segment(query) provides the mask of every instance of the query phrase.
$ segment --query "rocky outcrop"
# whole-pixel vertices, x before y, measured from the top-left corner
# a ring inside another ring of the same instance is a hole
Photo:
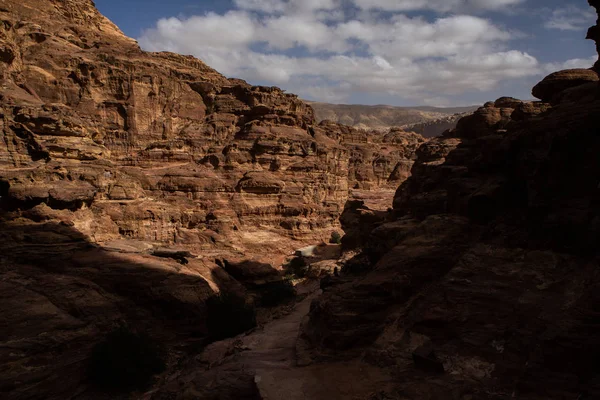
[[[348,197],[348,150],[322,133],[310,130],[315,123],[311,107],[276,88],[254,87],[242,81],[225,78],[195,58],[166,53],[146,53],[96,10],[91,0],[13,1],[0,1],[0,283],[2,295],[0,341],[0,397],[11,399],[65,399],[79,393],[91,398],[84,380],[90,350],[107,334],[123,324],[169,346],[183,338],[207,338],[205,301],[219,291],[246,293],[241,281],[282,275],[276,268],[297,244],[329,237]],[[230,259],[229,268],[214,262]],[[254,263],[243,262],[250,257],[259,260]]]
[[[459,122],[456,129],[419,147],[411,176],[397,191],[393,211],[369,234],[358,270],[353,263],[349,272],[325,288],[325,295],[314,303],[297,347],[304,364],[329,365],[340,360],[365,360],[392,375],[380,398],[501,399],[595,398],[600,396],[600,372],[594,360],[600,353],[597,315],[599,279],[596,272],[600,264],[597,246],[600,235],[599,149],[600,103],[597,96],[598,82],[590,71],[582,73],[591,79],[564,79],[551,85],[550,80],[571,75],[569,71],[558,73],[537,87],[548,102],[522,102],[508,97],[489,104]]]
[[[349,150],[348,177],[348,184],[350,191],[350,201],[356,200],[365,202],[368,207],[378,210],[387,210],[391,205],[395,188],[410,176],[415,157],[416,151],[425,140],[421,135],[405,131],[399,128],[393,128],[385,132],[361,130],[328,121],[322,121],[316,131],[320,131]]]
[[[552,103],[560,100],[559,96],[561,96],[565,91],[579,88],[583,85],[588,84],[589,87],[595,87],[600,79],[595,71],[588,69],[570,69],[572,70],[567,70],[556,72],[548,76],[533,88],[532,94],[544,102]]]
[[[329,239],[347,202],[349,183],[368,191],[386,187],[389,192],[409,175],[415,151],[423,139],[413,134],[368,135],[340,126],[317,125],[311,106],[275,87],[257,87],[240,80],[227,78],[193,57],[167,53],[147,53],[98,12],[91,0],[4,0],[0,2],[0,270],[3,300],[0,342],[0,391],[9,399],[43,398],[62,399],[77,393],[93,397],[83,380],[91,348],[113,329],[125,325],[171,347],[183,338],[207,339],[206,300],[222,290],[244,296],[247,289],[282,279],[280,266],[293,249]],[[169,363],[181,357],[179,350],[172,350]]]
[[[374,230],[376,226],[382,223],[386,217],[386,211],[373,210],[366,206],[364,201],[360,200],[347,201],[344,211],[340,217],[341,225],[345,232],[342,242],[343,247],[348,250],[353,249],[362,248],[369,237],[370,232]]]

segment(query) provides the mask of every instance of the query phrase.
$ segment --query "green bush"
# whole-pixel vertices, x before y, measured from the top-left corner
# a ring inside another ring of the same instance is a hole
[[[273,307],[290,301],[296,297],[296,292],[291,280],[285,279],[280,281],[272,282],[259,286],[260,304],[265,307]]]
[[[339,232],[335,231],[331,233],[330,242],[330,244],[341,244],[342,236]]]
[[[308,271],[308,265],[304,259],[303,257],[295,257],[295,258],[291,260],[288,268],[291,272],[294,275],[301,278],[305,277],[305,276]]]
[[[99,343],[93,348],[88,367],[88,376],[93,385],[104,391],[127,392],[138,389],[143,389],[150,385],[153,376],[166,368],[162,349],[147,336],[134,333],[123,327],[107,335],[106,339]]]
[[[256,313],[254,307],[246,303],[244,299],[227,293],[221,293],[221,294],[213,296],[207,300],[207,322],[210,339],[214,341],[236,336],[256,326]]]

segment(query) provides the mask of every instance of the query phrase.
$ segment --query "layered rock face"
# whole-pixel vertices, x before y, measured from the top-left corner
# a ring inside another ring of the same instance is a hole
[[[66,398],[80,390],[90,349],[107,333],[123,323],[166,343],[178,336],[206,335],[204,300],[220,290],[243,292],[243,287],[213,262],[216,257],[237,258],[256,257],[277,265],[276,257],[293,248],[292,238],[310,240],[330,235],[348,195],[347,180],[348,151],[320,132],[308,131],[314,120],[311,107],[276,88],[253,87],[242,81],[227,79],[195,58],[166,53],[147,54],[98,12],[91,1],[0,1],[1,138],[0,143],[0,278],[2,289],[1,390],[9,398]],[[172,256],[161,247],[174,247],[187,257]]]
[[[379,188],[395,188],[409,177],[411,168],[414,162],[416,151],[425,140],[421,135],[410,132],[406,132],[398,128],[393,128],[385,133],[374,131],[360,130],[328,121],[323,121],[318,125],[324,134],[344,146],[350,152],[349,157],[348,184],[351,189],[372,190]]]
[[[82,382],[90,349],[109,331],[123,324],[168,344],[187,336],[206,336],[205,299],[222,290],[243,294],[242,277],[277,276],[276,267],[292,249],[330,237],[347,200],[349,183],[371,189],[396,186],[408,176],[414,153],[422,139],[409,133],[369,143],[342,127],[317,126],[311,106],[277,88],[254,87],[241,80],[228,79],[193,57],[164,53],[146,53],[96,10],[92,0],[0,0],[0,259],[1,312],[0,355],[0,393],[11,399],[46,398],[62,399],[87,390]],[[260,267],[260,271],[245,271],[235,280],[224,266]]]
[[[346,275],[329,283],[322,298],[314,303],[298,347],[302,361],[322,366],[340,360],[362,360],[392,374],[389,384],[377,398],[410,399],[521,399],[600,398],[600,385],[598,315],[600,215],[600,165],[597,154],[600,149],[600,105],[598,77],[590,70],[571,70],[552,74],[533,90],[544,102],[523,102],[508,97],[489,103],[458,123],[457,128],[420,146],[411,176],[396,192],[393,212],[378,221],[366,241],[363,252],[349,267]]]
[[[45,203],[54,208],[75,209],[85,205],[93,209],[98,219],[108,215],[113,223],[88,233],[99,236],[113,230],[133,239],[182,243],[203,242],[199,228],[223,231],[234,227],[267,225],[285,236],[308,234],[333,225],[347,197],[346,175],[347,151],[322,135],[311,135],[307,129],[314,121],[311,108],[292,95],[283,94],[278,88],[252,87],[241,81],[229,80],[193,58],[170,54],[146,54],[96,11],[91,2],[56,2],[5,3],[3,34],[4,117],[3,180],[9,187],[4,199],[15,209]]]

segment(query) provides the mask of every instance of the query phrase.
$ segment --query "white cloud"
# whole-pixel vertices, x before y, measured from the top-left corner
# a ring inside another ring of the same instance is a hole
[[[589,58],[580,58],[572,59],[562,62],[548,63],[544,65],[544,71],[549,74],[557,71],[569,69],[586,69],[590,68],[595,64],[598,59],[598,56],[592,56]]]
[[[508,7],[523,3],[527,0],[354,0],[358,7],[365,10],[374,9],[389,11],[404,11],[425,10],[427,9],[439,12],[446,12],[488,10],[497,10],[504,9]]]
[[[303,46],[311,51],[345,52],[349,47],[344,39],[336,36],[331,28],[326,24],[313,18],[308,18],[300,15],[282,15],[264,20],[264,25],[257,27],[258,33],[255,40],[259,42],[266,42],[272,48],[282,50],[286,50],[299,46]]]
[[[572,5],[567,6],[555,9],[550,12],[548,18],[544,24],[547,29],[570,30],[576,31],[579,30],[586,30],[596,22],[596,13],[589,7],[582,8]]]
[[[149,48],[154,50],[184,47],[192,47],[192,43],[196,41],[204,46],[209,44],[213,47],[227,46],[236,48],[242,46],[246,46],[254,41],[257,33],[255,21],[246,12],[231,11],[223,15],[209,13],[203,16],[194,16],[184,20],[173,17],[159,20],[155,29],[147,30],[142,40]],[[230,29],[233,25],[236,29]]]
[[[339,0],[306,0],[302,1],[266,0],[234,0],[239,9],[220,15],[213,13],[186,18],[161,19],[154,28],[146,31],[139,40],[144,49],[154,51],[167,50],[196,56],[223,74],[248,80],[280,85],[303,96],[330,101],[342,101],[352,93],[389,94],[420,102],[427,98],[434,99],[467,91],[483,91],[491,89],[503,80],[536,75],[544,70],[537,60],[527,53],[510,49],[508,45],[515,35],[486,19],[467,15],[448,15],[432,21],[399,13],[383,18],[377,18],[378,12],[363,11],[349,19]],[[425,4],[453,4],[490,9],[518,3],[518,0],[447,0],[413,1],[353,0],[358,3],[392,4],[414,7]]]
[[[286,7],[286,2],[279,0],[235,0],[234,2],[240,9],[247,10],[258,11],[268,13],[276,13],[285,11]]]
[[[301,13],[312,12],[319,10],[333,10],[340,6],[340,0],[303,0],[301,1],[289,0],[234,0],[234,2],[240,9],[249,10],[270,14],[297,12]]]

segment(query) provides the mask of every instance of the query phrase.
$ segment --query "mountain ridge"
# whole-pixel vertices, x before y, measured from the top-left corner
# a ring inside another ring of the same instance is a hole
[[[306,101],[314,110],[317,121],[329,120],[359,129],[368,130],[388,130],[393,127],[398,127],[403,128],[409,125],[420,124],[430,122],[456,114],[462,114],[475,111],[478,107],[474,106],[441,108],[437,107],[425,106],[405,107],[386,105],[335,104],[312,101]]]

